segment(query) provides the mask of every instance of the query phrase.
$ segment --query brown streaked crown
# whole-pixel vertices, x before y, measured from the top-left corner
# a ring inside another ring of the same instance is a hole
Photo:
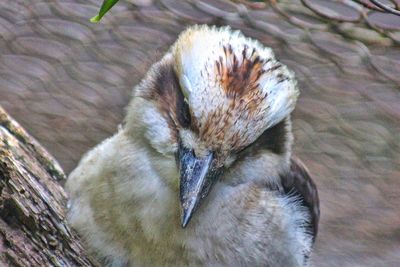
[[[282,121],[293,110],[298,94],[295,80],[292,73],[283,65],[275,59],[271,49],[262,46],[259,42],[245,37],[238,32],[232,31],[228,28],[219,28],[204,26],[195,26],[182,33],[174,45],[153,74],[152,92],[147,93],[147,97],[156,101],[164,115],[169,121],[168,126],[178,132],[180,128],[190,129],[208,149],[221,151],[239,151],[256,140],[264,131]]]

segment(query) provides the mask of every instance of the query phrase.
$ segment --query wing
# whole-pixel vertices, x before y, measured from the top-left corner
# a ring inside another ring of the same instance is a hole
[[[308,227],[310,232],[313,236],[313,242],[317,236],[320,213],[319,204],[319,200],[317,188],[315,184],[309,174],[308,170],[300,160],[296,158],[291,158],[291,163],[290,170],[286,173],[281,176],[282,185],[284,190],[285,194],[292,194],[296,195],[300,198],[302,205],[308,208],[311,217],[310,224],[306,227]]]

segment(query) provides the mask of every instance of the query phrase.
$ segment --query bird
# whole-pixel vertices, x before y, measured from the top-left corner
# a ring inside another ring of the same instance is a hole
[[[292,154],[293,138],[290,118],[299,96],[299,91],[294,73],[276,59],[272,49],[228,26],[193,25],[183,31],[162,58],[151,67],[143,79],[135,88],[123,123],[115,134],[88,151],[68,177],[66,187],[69,197],[67,218],[70,224],[82,237],[88,249],[107,266],[309,266],[310,258],[317,233],[320,214],[317,188],[305,165]]]

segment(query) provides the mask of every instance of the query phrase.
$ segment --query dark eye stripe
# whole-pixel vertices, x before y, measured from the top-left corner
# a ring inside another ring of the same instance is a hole
[[[281,122],[269,129],[268,129],[262,134],[251,144],[250,144],[236,153],[242,154],[251,153],[259,150],[260,149],[267,149],[277,154],[281,154],[285,152],[285,146],[287,139],[286,120],[281,121]]]
[[[181,111],[181,123],[184,128],[189,128],[191,124],[191,116],[189,108],[189,106],[186,101],[183,101],[183,105]]]
[[[191,116],[189,106],[187,102],[185,100],[182,92],[180,88],[178,88],[177,91],[177,118],[180,125],[184,128],[189,128],[191,124]]]

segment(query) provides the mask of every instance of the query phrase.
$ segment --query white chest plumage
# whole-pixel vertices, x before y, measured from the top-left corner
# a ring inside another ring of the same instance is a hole
[[[150,151],[136,146],[128,141],[121,131],[115,136],[105,141],[85,156],[80,165],[70,176],[68,183],[73,200],[69,215],[70,222],[77,228],[91,246],[113,266],[128,264],[128,266],[302,266],[305,253],[309,251],[311,244],[311,239],[299,225],[309,218],[293,199],[287,198],[274,191],[268,191],[265,185],[250,182],[234,186],[223,183],[217,183],[203,205],[186,229],[180,227],[179,201],[176,191],[165,185],[158,168],[151,164],[155,162]],[[169,175],[174,175],[172,169]]]

